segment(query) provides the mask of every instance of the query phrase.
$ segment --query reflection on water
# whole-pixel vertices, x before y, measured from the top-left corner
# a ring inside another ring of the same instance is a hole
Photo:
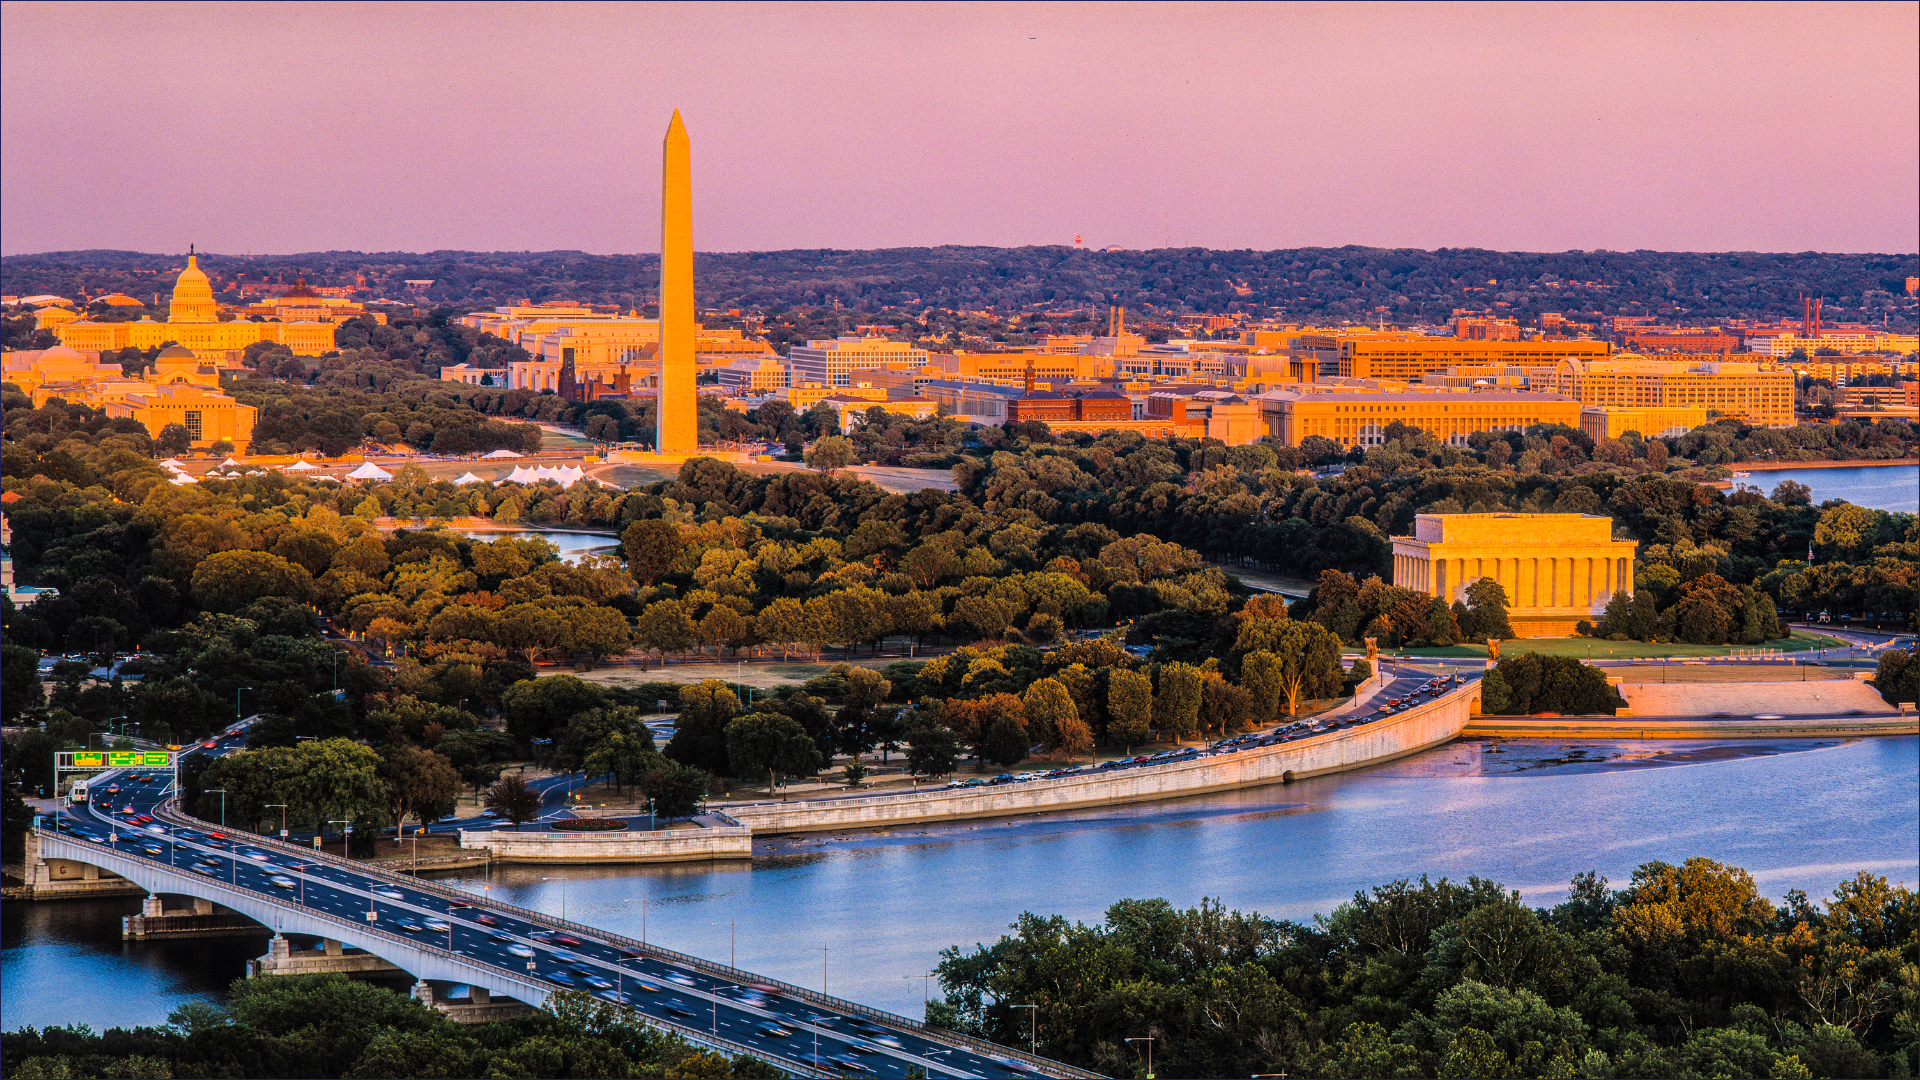
[[[540,538],[554,544],[563,560],[574,561],[584,554],[603,554],[618,550],[618,540],[610,536],[589,533],[533,530],[499,531],[453,530],[459,534],[475,540],[489,542],[505,538]]]
[[[269,934],[265,929],[256,937],[138,942],[120,940],[121,916],[140,914],[141,900],[137,896],[109,899],[10,902],[0,907],[0,1022],[8,1031],[25,1025],[88,1024],[100,1031],[113,1026],[164,1025],[168,1014],[188,999],[222,1000],[230,983],[245,974],[245,961],[266,953]]]
[[[1920,466],[1909,465],[1793,470],[1755,470],[1750,476],[1738,478],[1733,482],[1758,487],[1769,493],[1782,481],[1790,479],[1810,487],[1815,505],[1831,499],[1843,499],[1856,505],[1891,511],[1915,512],[1920,509]],[[1729,467],[1736,472],[1742,471],[1738,464]]]
[[[1920,738],[1844,742],[1706,743],[1464,740],[1366,771],[1182,800],[1005,819],[759,839],[750,861],[646,867],[511,867],[450,880],[461,888],[722,961],[729,958],[729,934],[740,967],[803,985],[822,986],[821,949],[826,948],[826,991],[918,1017],[921,976],[947,946],[992,941],[1025,909],[1094,921],[1118,897],[1161,896],[1187,907],[1210,895],[1233,907],[1301,920],[1328,911],[1355,891],[1402,876],[1490,876],[1542,906],[1558,901],[1574,873],[1593,868],[1620,887],[1639,863],[1701,855],[1746,866],[1771,897],[1797,887],[1818,898],[1862,868],[1914,885],[1920,878]],[[5,1023],[9,1026],[63,1017],[16,988],[15,964],[35,963],[33,981],[139,966],[118,940],[118,908],[94,939],[76,943],[18,930],[9,904]],[[136,970],[144,998],[190,996]],[[189,955],[229,942],[190,943]],[[171,1003],[141,1007],[163,1018]]]

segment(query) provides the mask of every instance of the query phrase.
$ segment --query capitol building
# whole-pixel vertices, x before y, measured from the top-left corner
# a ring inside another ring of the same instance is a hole
[[[147,349],[173,342],[203,360],[224,361],[236,367],[245,347],[263,341],[284,345],[297,355],[318,356],[335,349],[335,325],[363,312],[358,304],[299,303],[302,297],[294,295],[254,307],[271,310],[271,316],[222,321],[209,277],[197,265],[197,255],[190,253],[187,266],[175,282],[167,321],[102,322],[65,318],[69,313],[47,308],[40,327],[51,330],[63,347],[96,352],[129,348]]]

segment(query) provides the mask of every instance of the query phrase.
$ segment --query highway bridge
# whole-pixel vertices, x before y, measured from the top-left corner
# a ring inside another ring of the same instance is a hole
[[[929,1077],[1090,1077],[1098,1074],[924,1025],[920,1022],[513,905],[484,901],[460,890],[367,866],[270,838],[223,832],[178,811],[167,774],[142,781],[134,771],[98,774],[88,786],[95,798],[36,821],[33,834],[41,857],[97,866],[149,891],[211,902],[258,923],[278,937],[304,934],[365,951],[412,975],[420,997],[436,983],[470,986],[537,1007],[559,990],[581,990],[694,1042],[729,1054],[751,1054],[801,1076],[898,1076],[916,1068]],[[220,754],[241,746],[245,732],[237,727],[200,752]]]

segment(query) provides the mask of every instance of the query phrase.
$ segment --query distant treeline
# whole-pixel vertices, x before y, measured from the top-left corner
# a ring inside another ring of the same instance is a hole
[[[697,256],[698,289],[704,306],[764,310],[839,305],[853,310],[1054,306],[1096,308],[1112,303],[1161,312],[1273,311],[1304,319],[1444,320],[1457,307],[1486,308],[1505,303],[1504,313],[1643,314],[1684,322],[1799,315],[1802,294],[1824,298],[1829,318],[1877,320],[1884,310],[1901,328],[1913,325],[1912,308],[1904,303],[1905,280],[1920,271],[1915,254],[1705,253],[1580,251],[1533,253],[1456,248],[1431,251],[1358,247],[1220,251],[1201,248],[1095,251],[1059,246],[1008,248],[946,246],[934,248],[708,253]],[[310,282],[352,285],[365,273],[362,296],[481,307],[527,299],[645,307],[658,291],[656,255],[594,255],[576,251],[383,253],[333,251],[247,258],[202,254],[201,265],[238,298],[236,281],[305,274]],[[169,290],[182,256],[93,250],[16,256],[0,259],[0,281],[9,295],[125,292],[141,298]],[[405,283],[432,279],[423,291]]]

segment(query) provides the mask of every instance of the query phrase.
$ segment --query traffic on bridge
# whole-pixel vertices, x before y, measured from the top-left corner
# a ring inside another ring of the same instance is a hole
[[[96,773],[84,787],[86,801],[73,801],[34,827],[48,850],[79,861],[91,861],[158,892],[211,898],[281,931],[313,934],[352,944],[424,979],[423,970],[466,973],[463,981],[537,1005],[553,992],[575,989],[633,1012],[698,1044],[756,1056],[805,1076],[886,1076],[917,1070],[930,1077],[1093,1076],[1079,1069],[925,1026],[918,1022],[514,906],[485,902],[459,890],[361,865],[270,838],[226,832],[177,811],[173,772],[132,770]],[[245,746],[245,722],[186,752],[218,756]]]

